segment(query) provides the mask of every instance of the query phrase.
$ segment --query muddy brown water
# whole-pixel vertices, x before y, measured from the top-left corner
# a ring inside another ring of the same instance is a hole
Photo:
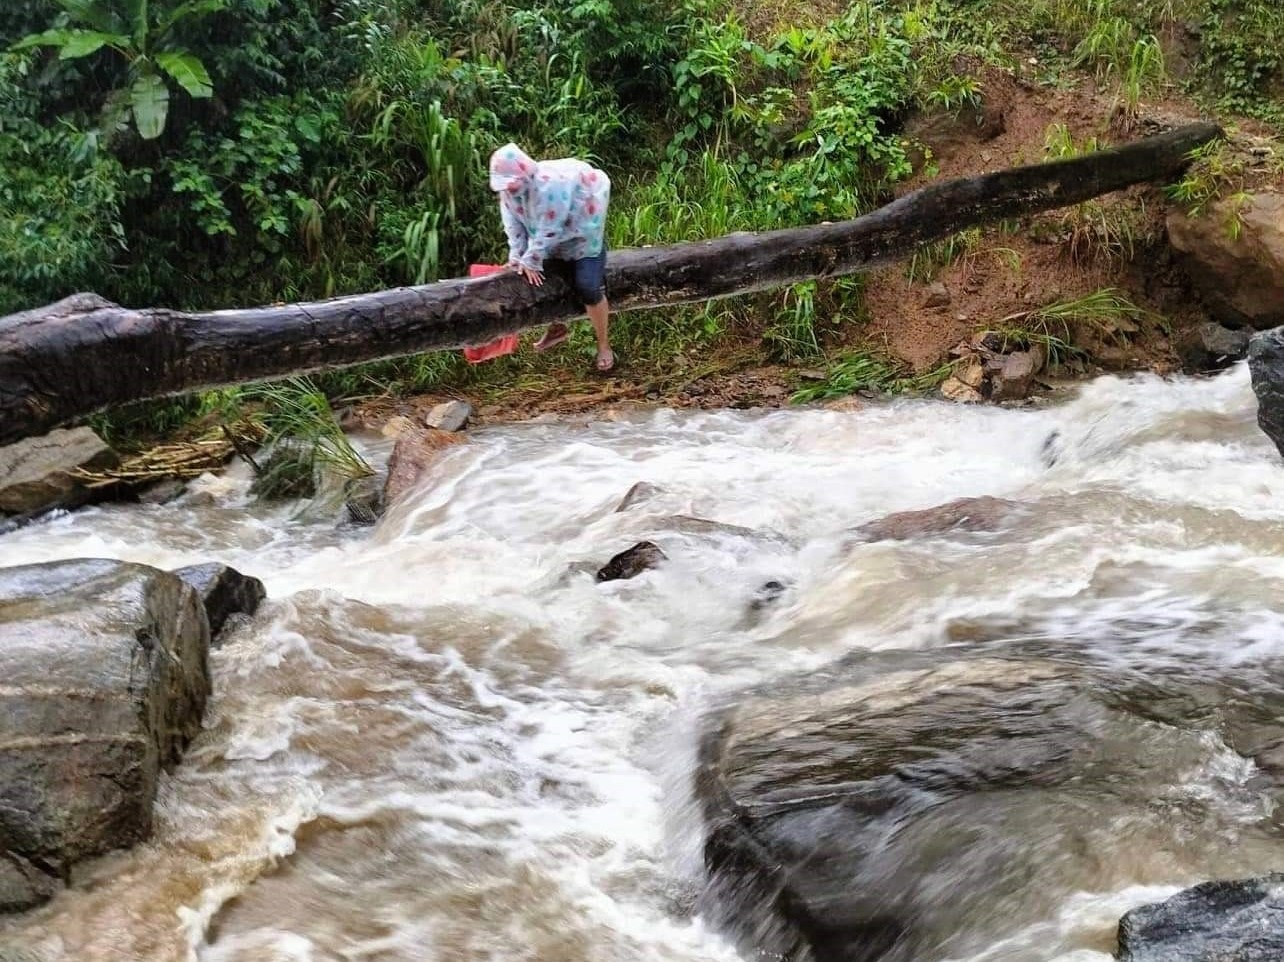
[[[691,784],[702,714],[742,690],[821,671],[856,652],[941,651],[958,644],[1133,673],[1155,686],[1153,719],[1142,729],[1098,720],[1100,765],[1085,765],[1073,784],[1036,785],[993,818],[1003,859],[985,858],[965,844],[979,801],[890,829],[880,872],[944,907],[919,962],[1106,962],[1121,913],[1208,876],[1279,869],[1284,857],[1271,774],[1253,752],[1277,739],[1284,633],[1284,465],[1255,426],[1253,394],[1242,366],[1215,380],[1101,379],[1059,408],[1023,412],[909,401],[851,411],[648,413],[592,424],[536,424],[487,429],[441,459],[429,485],[371,530],[340,530],[323,510],[253,505],[243,476],[200,480],[189,497],[167,506],[105,506],[41,523],[0,539],[3,564],[76,557],[116,557],[168,567],[219,559],[265,580],[272,600],[212,657],[216,691],[204,732],[160,791],[155,839],[95,864],[46,908],[0,923],[0,943],[43,961],[374,962],[485,960],[719,962],[748,958],[702,909],[702,824]],[[986,494],[1028,505],[1016,525],[993,532],[849,546],[846,531],[883,514]],[[644,538],[662,544],[668,564],[635,580],[601,585],[567,567],[605,559]],[[1177,729],[1165,717],[1164,678],[1208,681],[1179,707],[1207,725]],[[776,534],[765,539],[673,525],[683,515]],[[617,502],[639,480],[663,488],[653,499],[616,514]],[[755,594],[772,579],[791,586],[774,604],[747,620]],[[1044,441],[1057,431],[1057,462],[1048,467]]]

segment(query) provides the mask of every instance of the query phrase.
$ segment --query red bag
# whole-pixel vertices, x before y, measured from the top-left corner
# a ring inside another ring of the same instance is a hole
[[[515,333],[502,336],[486,344],[474,347],[464,347],[463,352],[468,363],[475,364],[512,353],[519,347],[519,335]],[[484,264],[472,264],[469,269],[469,277],[480,277],[503,271],[503,266]]]

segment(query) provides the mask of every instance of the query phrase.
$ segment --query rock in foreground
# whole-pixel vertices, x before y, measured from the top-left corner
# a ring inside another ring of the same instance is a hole
[[[1249,344],[1248,353],[1252,384],[1258,403],[1257,421],[1260,427],[1284,456],[1284,327],[1254,335]]]
[[[1175,685],[1161,695],[1138,677],[1114,668],[1098,671],[1066,659],[1014,654],[891,651],[853,656],[826,670],[739,696],[705,722],[695,788],[705,822],[705,862],[710,876],[702,910],[737,937],[745,958],[782,958],[802,962],[899,962],[974,957],[1007,935],[1056,915],[1082,878],[1108,889],[1135,883],[1136,863],[1125,857],[1103,864],[1099,853],[1119,850],[1118,824],[1129,825],[1129,849],[1155,864],[1216,855],[1206,840],[1235,835],[1234,815],[1191,798],[1189,808],[1156,808],[1155,795],[1177,790],[1185,771],[1168,767],[1175,756],[1210,764],[1216,753],[1194,717],[1187,722],[1175,706],[1200,703]],[[1164,706],[1165,726],[1152,723],[1155,706]]]
[[[1284,874],[1278,873],[1256,879],[1206,882],[1180,893],[1161,903],[1146,905],[1125,914],[1119,925],[1119,962],[1280,962],[1284,957]]]
[[[178,576],[145,566],[105,560],[77,560],[0,569],[0,716],[0,911],[19,911],[46,900],[67,878],[73,864],[147,838],[152,828],[152,805],[160,771],[178,761],[187,743],[199,731],[210,684],[208,665],[209,628],[199,595]]]

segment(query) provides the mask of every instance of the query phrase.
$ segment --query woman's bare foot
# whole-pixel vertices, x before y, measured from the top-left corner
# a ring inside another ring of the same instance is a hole
[[[544,336],[533,346],[537,352],[545,352],[565,342],[569,336],[569,330],[565,324],[554,324],[549,326]]]
[[[616,360],[614,353],[610,348],[599,349],[596,360],[596,370],[600,373],[608,373],[614,368]]]

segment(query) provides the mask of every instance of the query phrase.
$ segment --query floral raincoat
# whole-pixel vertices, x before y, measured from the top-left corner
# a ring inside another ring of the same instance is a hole
[[[545,259],[550,257],[572,261],[597,256],[603,250],[606,216],[610,193],[610,181],[606,174],[583,161],[571,158],[536,162],[514,144],[510,143],[495,152],[490,160],[490,185],[499,197],[502,221],[509,241],[509,263],[542,272]]]

